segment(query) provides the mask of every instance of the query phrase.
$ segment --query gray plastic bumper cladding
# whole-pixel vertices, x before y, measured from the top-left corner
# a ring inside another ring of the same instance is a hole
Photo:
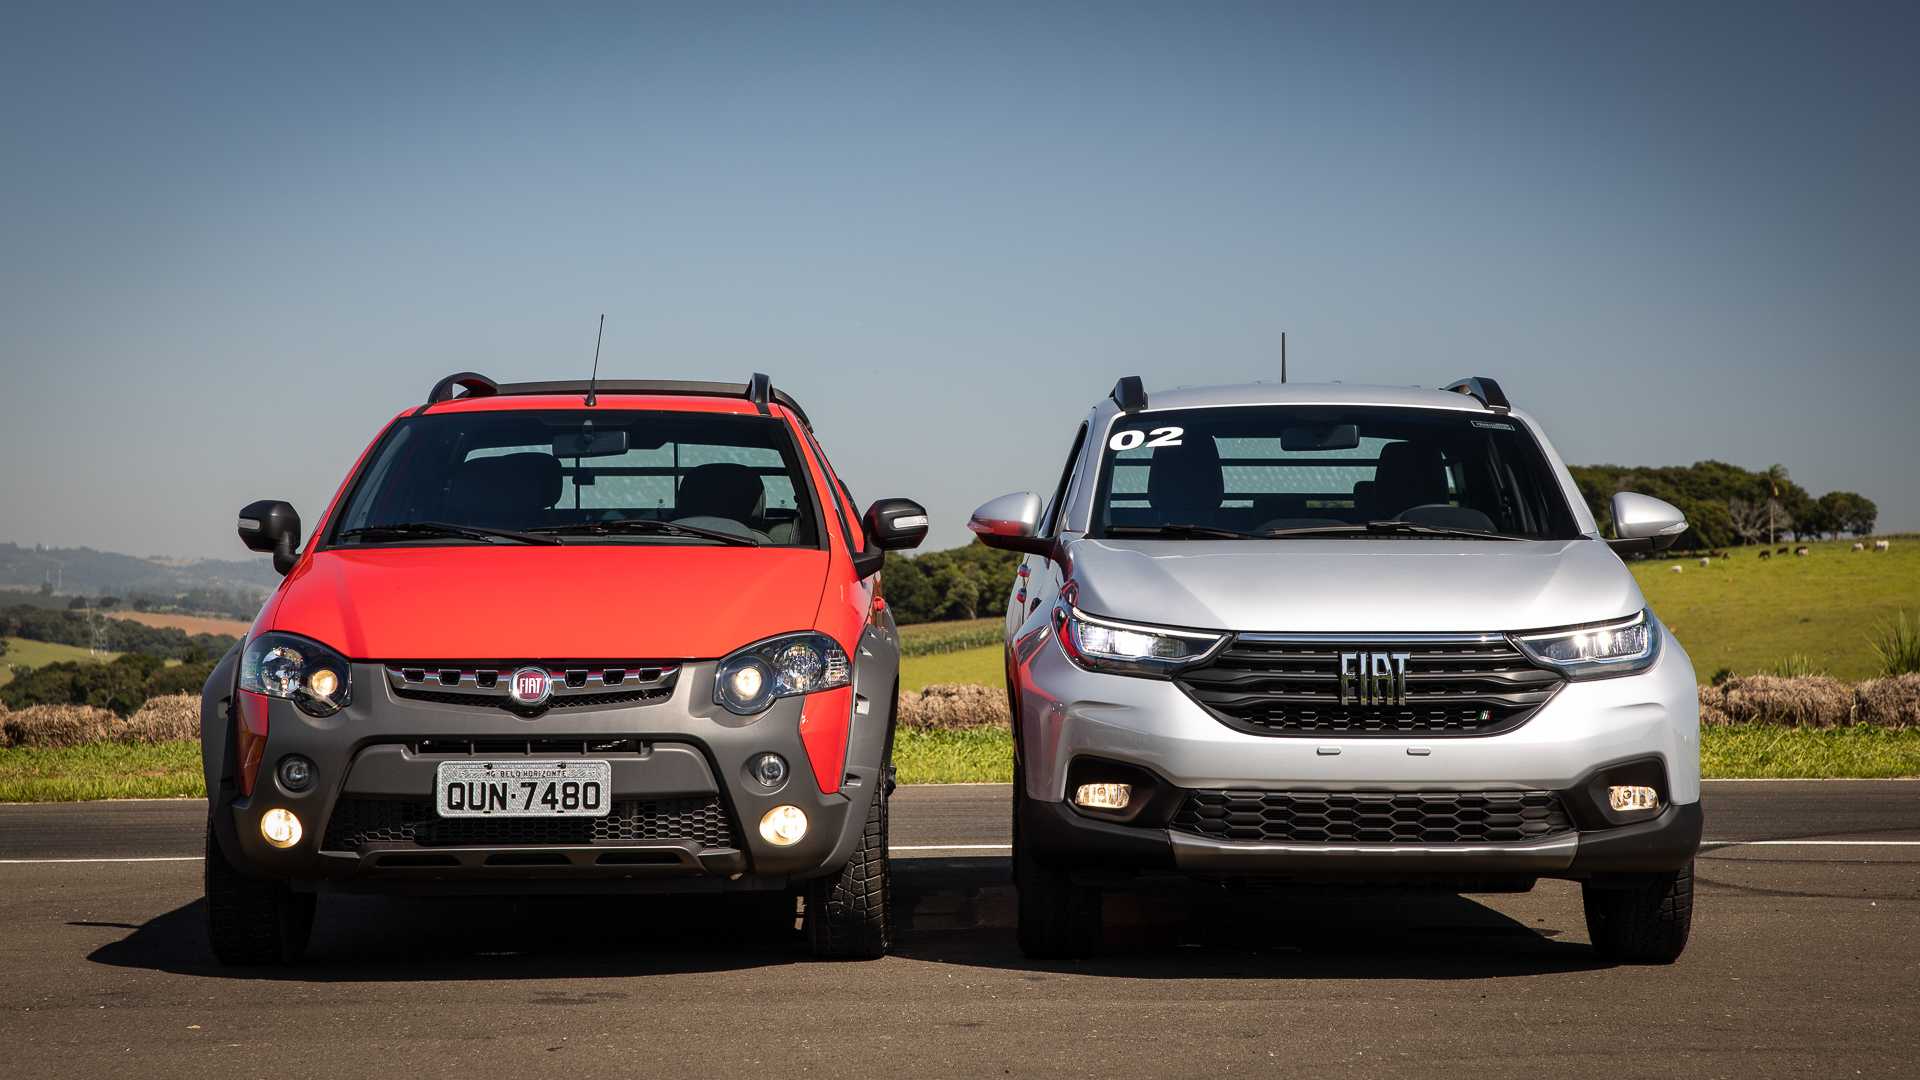
[[[1023,799],[1022,836],[1046,860],[1093,875],[1178,874],[1332,881],[1550,877],[1601,881],[1610,876],[1672,871],[1686,865],[1700,847],[1704,821],[1700,803],[1666,804],[1651,814],[1619,815],[1605,805],[1607,783],[1650,783],[1664,790],[1665,771],[1658,759],[1641,758],[1603,766],[1569,789],[1551,793],[1567,826],[1537,837],[1493,841],[1471,840],[1456,842],[1322,840],[1269,842],[1216,838],[1181,825],[1178,815],[1191,794],[1133,766],[1104,765],[1095,759],[1077,759],[1069,771],[1074,780],[1123,769],[1135,787],[1138,810],[1122,815],[1076,808],[1068,804]],[[1355,793],[1328,791],[1303,794],[1339,796]],[[1375,789],[1366,794],[1386,797],[1394,792]],[[1255,799],[1260,791],[1233,793]]]
[[[412,699],[396,695],[379,663],[354,663],[355,703],[335,716],[314,718],[283,699],[271,701],[266,753],[251,797],[240,796],[231,765],[233,656],[222,662],[203,693],[203,747],[213,830],[227,858],[246,873],[326,887],[382,889],[407,886],[517,890],[545,885],[563,888],[715,889],[776,887],[836,870],[849,859],[863,827],[869,800],[882,783],[899,657],[890,627],[872,627],[863,636],[854,670],[854,710],[840,791],[822,793],[798,733],[803,698],[782,699],[756,717],[739,717],[712,703],[713,662],[681,663],[670,698],[642,703],[555,709],[530,719],[501,708]],[[338,810],[388,810],[382,820],[431,814],[437,765],[444,761],[520,758],[588,757],[611,762],[613,807],[677,808],[701,823],[698,837],[616,820],[594,828],[554,826],[554,819],[482,819],[484,827],[442,829],[427,821],[434,838],[417,844],[405,827],[378,832],[376,841],[347,845],[329,826]],[[759,836],[758,821],[780,803],[800,806],[810,823],[803,840],[777,848]],[[303,822],[303,836],[292,848],[276,850],[260,836],[260,817],[273,806],[292,810]],[[277,779],[276,764],[290,753],[311,759],[318,780],[306,792],[287,792]],[[790,764],[785,783],[770,790],[747,775],[748,759],[770,750]]]

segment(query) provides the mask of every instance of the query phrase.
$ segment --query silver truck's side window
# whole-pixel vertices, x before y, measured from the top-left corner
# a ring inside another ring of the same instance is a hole
[[[1057,487],[1043,514],[1038,532],[1039,536],[1051,536],[1055,534],[1088,429],[1087,424],[1083,423],[1077,432]]]

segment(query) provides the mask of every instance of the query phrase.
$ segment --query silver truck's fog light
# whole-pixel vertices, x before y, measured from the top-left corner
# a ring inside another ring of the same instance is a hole
[[[759,829],[763,839],[776,846],[790,846],[799,842],[807,833],[808,823],[805,813],[799,807],[783,804],[768,811],[761,819]]]
[[[288,792],[299,793],[308,790],[313,784],[315,772],[313,764],[310,760],[298,755],[290,755],[282,759],[278,767],[279,778],[282,785]]]
[[[1609,786],[1608,792],[1610,808],[1616,812],[1621,812],[1657,809],[1659,804],[1658,793],[1654,788],[1645,786],[1617,786]]]
[[[749,761],[748,770],[751,777],[758,783],[767,788],[778,788],[788,776],[788,765],[784,758],[775,753],[767,752],[756,756]]]
[[[301,838],[303,830],[298,817],[290,811],[282,808],[272,808],[261,817],[260,828],[263,838],[271,845],[277,848],[289,848],[298,843]]]
[[[1079,806],[1095,809],[1114,810],[1123,810],[1129,805],[1131,796],[1131,785],[1124,783],[1092,783],[1080,785],[1075,792],[1074,801]]]

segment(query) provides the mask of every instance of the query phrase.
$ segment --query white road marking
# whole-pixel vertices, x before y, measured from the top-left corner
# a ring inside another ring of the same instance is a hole
[[[1703,841],[1703,846],[1807,846],[1818,847],[1825,846],[1836,847],[1849,846],[1872,847],[1897,847],[1920,846],[1920,840],[1827,840],[1808,839],[1804,840],[1760,840],[1738,841],[1708,840]]]
[[[141,863],[196,862],[203,861],[203,856],[140,857],[52,858],[30,859],[0,859],[0,865],[90,864],[105,863]]]
[[[1809,839],[1785,840],[1721,840],[1709,839],[1702,842],[1703,847],[1721,848],[1754,846],[1767,847],[1920,847],[1920,840],[1831,840]],[[0,858],[0,865],[132,864],[149,863],[202,862],[202,856],[189,856],[42,858]],[[1011,852],[1010,844],[927,844],[923,845],[894,845],[889,847],[889,853],[944,852],[958,851]]]

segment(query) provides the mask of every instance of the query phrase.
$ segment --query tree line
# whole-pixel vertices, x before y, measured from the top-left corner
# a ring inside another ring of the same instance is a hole
[[[122,717],[130,716],[151,697],[182,693],[198,695],[217,661],[211,659],[168,666],[162,658],[130,652],[109,663],[62,661],[36,668],[16,668],[14,678],[0,689],[0,699],[8,708],[17,710],[39,705],[84,705],[107,709]]]
[[[1635,467],[1610,465],[1570,466],[1570,471],[1587,505],[1605,532],[1611,528],[1610,499],[1616,492],[1633,491],[1669,502],[1684,513],[1690,526],[1677,545],[1688,550],[1721,548],[1757,543],[1772,543],[1789,536],[1799,540],[1873,533],[1879,510],[1873,501],[1855,492],[1831,491],[1816,497],[1794,481],[1785,467],[1778,464],[1757,472],[1710,459],[1687,466]]]
[[[0,609],[0,637],[12,636],[31,640],[137,654],[163,660],[199,661],[219,658],[238,641],[233,635],[189,634],[175,627],[153,627],[126,620],[108,618],[95,612],[16,605]]]

